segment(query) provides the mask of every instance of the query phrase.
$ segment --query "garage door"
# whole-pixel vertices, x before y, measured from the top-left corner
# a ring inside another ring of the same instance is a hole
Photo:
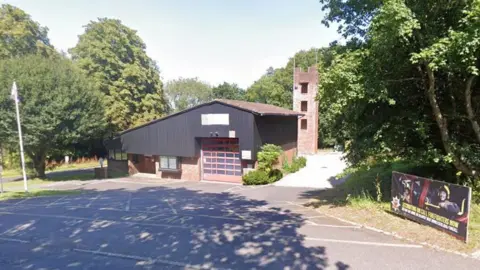
[[[202,140],[202,161],[203,179],[206,180],[220,181],[237,182],[241,182],[242,170],[238,143],[238,139],[228,138],[209,138]]]

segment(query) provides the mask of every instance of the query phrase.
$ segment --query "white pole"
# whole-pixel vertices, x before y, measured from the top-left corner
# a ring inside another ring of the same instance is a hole
[[[18,130],[19,138],[20,150],[21,160],[22,170],[24,185],[25,192],[28,192],[27,180],[25,166],[23,143],[21,127],[20,116],[19,112],[18,95],[16,84],[14,81],[12,88],[13,87],[12,91],[14,94],[15,103],[16,109],[16,114]]]

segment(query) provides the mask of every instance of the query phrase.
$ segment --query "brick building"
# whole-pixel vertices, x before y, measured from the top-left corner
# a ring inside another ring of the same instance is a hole
[[[105,143],[109,153],[108,173],[116,171],[129,174],[142,173],[154,174],[161,178],[171,178],[195,181],[206,180],[234,182],[241,182],[241,176],[247,171],[255,167],[257,154],[261,146],[268,143],[281,146],[285,154],[281,158],[290,161],[298,154],[312,154],[316,152],[318,136],[318,105],[315,100],[318,74],[314,66],[306,72],[296,69],[293,99],[294,111],[266,104],[232,100],[215,100],[162,118],[123,132],[114,139]]]
[[[316,97],[318,88],[318,74],[316,66],[312,66],[305,72],[299,68],[295,68],[294,77],[293,108],[294,110],[302,113],[303,115],[298,121],[298,153],[301,155],[307,155],[316,153],[318,146],[319,121],[318,106],[318,101],[316,101]]]

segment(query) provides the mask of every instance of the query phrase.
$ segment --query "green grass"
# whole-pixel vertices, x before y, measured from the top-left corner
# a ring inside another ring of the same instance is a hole
[[[52,169],[48,169],[47,168],[46,173],[70,170],[85,169],[89,168],[98,167],[99,163],[95,161],[89,161],[91,162],[79,163],[73,163],[66,165],[61,165]],[[21,176],[21,170],[19,169],[7,169],[2,172],[2,177],[10,177]],[[107,163],[105,161],[104,166],[107,166]]]
[[[66,191],[62,190],[34,190],[27,193],[25,192],[5,192],[0,194],[0,201],[4,200],[17,199],[33,197],[48,196],[69,195],[78,194],[82,192],[80,191],[74,191],[70,190]]]
[[[95,179],[95,178],[93,173],[87,173],[89,172],[85,173],[63,176],[51,176],[45,179],[34,178],[32,179],[27,179],[27,184],[30,186],[35,186],[44,184],[48,184],[60,181],[74,181],[72,180],[83,181],[91,180]],[[3,184],[5,190],[6,189],[17,189],[23,187],[24,184],[22,180],[17,181],[9,182]]]

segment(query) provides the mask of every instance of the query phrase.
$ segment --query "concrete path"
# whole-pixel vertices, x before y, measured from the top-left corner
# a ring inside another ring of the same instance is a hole
[[[286,176],[274,184],[275,186],[292,187],[304,187],[320,189],[327,189],[343,183],[342,179],[336,180],[335,176],[340,173],[346,168],[346,163],[341,159],[343,154],[335,152],[331,152],[327,153],[320,153],[316,155],[306,156],[307,160],[306,166],[297,172]]]
[[[340,269],[478,269],[479,261],[444,252],[438,252],[418,244],[407,243],[389,236],[347,224],[300,205],[314,195],[311,189],[267,186],[247,187],[215,183],[128,178],[100,181],[85,181],[81,186],[64,184],[56,187],[67,189],[75,188],[83,190],[84,194],[76,195],[29,198],[0,202],[0,269]]]

